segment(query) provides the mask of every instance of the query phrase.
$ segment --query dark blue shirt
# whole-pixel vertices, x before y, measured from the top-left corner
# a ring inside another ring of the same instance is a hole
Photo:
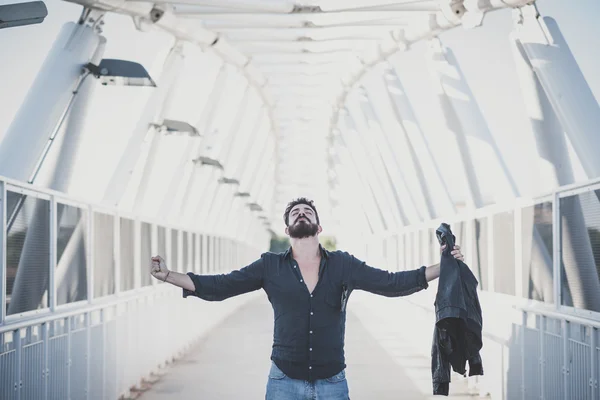
[[[312,381],[327,378],[337,374],[345,368],[344,345],[346,313],[345,303],[352,290],[363,290],[384,296],[393,297],[408,295],[428,287],[425,275],[425,267],[409,271],[390,272],[374,268],[346,252],[338,251],[330,252],[320,248],[322,253],[318,284],[310,294],[290,249],[284,253],[265,253],[256,261],[242,269],[219,275],[199,275],[188,273],[195,285],[194,292],[183,289],[183,296],[193,295],[208,301],[219,301],[241,294],[261,289],[265,291],[274,311],[274,332],[271,359],[290,378]]]

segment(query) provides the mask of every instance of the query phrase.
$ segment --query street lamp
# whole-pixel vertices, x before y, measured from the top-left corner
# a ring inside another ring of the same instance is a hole
[[[166,134],[177,135],[201,136],[197,129],[189,123],[183,121],[164,119],[161,124],[150,124],[150,126],[155,128],[158,131]]]
[[[225,170],[222,164],[217,160],[206,156],[201,156],[197,158],[192,161],[196,164],[197,164],[210,166],[221,170]]]
[[[34,2],[20,3],[16,4],[0,5],[0,29],[22,26],[36,24],[43,22],[48,13],[45,3],[42,1],[32,1]]]

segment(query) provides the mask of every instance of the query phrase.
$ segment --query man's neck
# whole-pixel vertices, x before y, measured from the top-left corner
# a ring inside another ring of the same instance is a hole
[[[311,237],[299,239],[291,239],[292,252],[294,259],[299,260],[312,260],[316,259],[320,257],[320,252],[318,236],[316,235]]]

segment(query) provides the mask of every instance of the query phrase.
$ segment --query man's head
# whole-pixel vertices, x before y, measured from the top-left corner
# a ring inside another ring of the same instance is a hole
[[[286,225],[286,232],[290,237],[300,239],[314,236],[322,231],[317,211],[313,201],[303,198],[298,198],[289,203],[286,208],[284,215],[284,221]]]

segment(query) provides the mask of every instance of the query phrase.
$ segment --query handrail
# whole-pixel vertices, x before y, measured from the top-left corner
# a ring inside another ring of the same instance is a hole
[[[0,325],[0,335],[7,332],[16,330],[65,318],[88,313],[106,308],[141,298],[145,296],[152,295],[170,290],[175,291],[171,286],[163,289],[158,286],[149,286],[136,290],[124,292],[122,294],[109,296],[101,298],[88,304],[61,310],[60,308],[52,312],[50,310],[42,315],[38,315],[13,321],[5,321],[5,323]]]
[[[590,326],[597,329],[600,329],[600,320],[595,320],[591,318],[587,318],[582,316],[574,315],[573,313],[557,310],[552,310],[528,306],[526,307],[514,307],[518,310],[536,314],[555,319],[560,319],[568,321],[566,322],[577,323],[575,324]]]

